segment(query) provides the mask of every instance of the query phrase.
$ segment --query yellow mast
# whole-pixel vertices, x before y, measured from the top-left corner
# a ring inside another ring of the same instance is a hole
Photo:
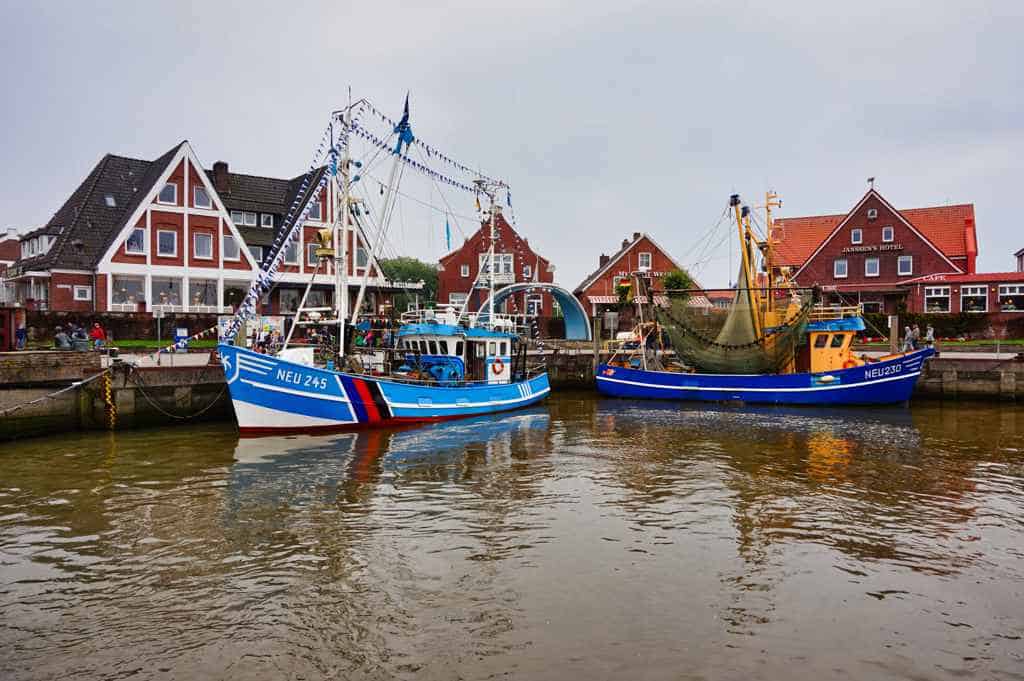
[[[774,243],[773,238],[773,227],[772,208],[781,207],[782,202],[774,191],[768,190],[765,197],[766,235],[764,252],[767,277],[767,287],[768,292],[767,303],[769,311],[774,305],[774,290],[773,255],[772,248]]]
[[[747,288],[746,292],[751,310],[755,336],[759,338],[762,333],[762,327],[760,297],[757,292],[751,260],[750,248],[753,241],[749,223],[749,207],[741,205],[739,195],[735,194],[730,197],[730,204],[733,208],[737,225],[741,254],[741,261]]]

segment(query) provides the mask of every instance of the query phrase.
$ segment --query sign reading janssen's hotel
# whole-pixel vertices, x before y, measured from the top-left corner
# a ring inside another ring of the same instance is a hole
[[[890,251],[900,251],[904,249],[903,244],[889,243],[885,243],[883,244],[850,246],[842,249],[842,253],[858,253],[867,252]]]

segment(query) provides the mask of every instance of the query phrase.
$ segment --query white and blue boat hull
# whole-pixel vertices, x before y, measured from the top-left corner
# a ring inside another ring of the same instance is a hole
[[[752,403],[835,406],[840,405],[877,405],[902,403],[909,400],[922,369],[923,362],[934,354],[934,350],[927,348],[849,369],[817,373],[741,375],[686,373],[641,370],[600,364],[596,376],[598,390],[606,395],[630,398],[711,401],[736,401]]]
[[[387,378],[352,374],[307,366],[234,346],[221,344],[218,348],[241,434],[247,435],[331,431],[438,421],[510,410],[534,404],[544,399],[550,391],[547,374],[543,373],[528,380],[513,383],[446,386],[399,382]]]

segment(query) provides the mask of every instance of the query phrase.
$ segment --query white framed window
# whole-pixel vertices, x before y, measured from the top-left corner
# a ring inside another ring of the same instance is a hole
[[[237,226],[242,225],[244,219],[242,211],[231,210],[230,214],[231,220]]]
[[[307,253],[307,266],[315,266],[318,261],[316,254],[316,250],[318,247],[318,245],[314,243],[309,243],[306,245]]]
[[[525,279],[529,279],[533,276],[532,273],[532,267],[529,265],[524,265],[523,270],[523,275]]]
[[[165,257],[176,257],[178,253],[177,239],[178,235],[176,231],[166,230],[158,230],[157,234],[158,248],[157,255]]]
[[[284,261],[285,264],[298,266],[300,264],[299,259],[299,245],[297,241],[293,240],[288,245],[285,250]]]
[[[134,228],[125,242],[124,253],[131,255],[145,255],[146,251],[146,232],[144,228]]]
[[[208,233],[197,232],[193,234],[193,255],[195,259],[213,260],[213,235]]]
[[[865,259],[865,272],[864,270],[865,277],[878,277],[880,272],[879,263],[879,257],[869,257]]]
[[[877,219],[878,213],[877,209],[873,208],[867,210],[867,219],[872,221]]]
[[[850,231],[851,237],[851,244],[863,244],[863,230],[860,228],[855,228]]]
[[[73,288],[74,301],[92,301],[92,286],[76,285]]]
[[[250,254],[251,254],[257,265],[263,262],[263,255],[264,251],[262,246],[249,246]]]
[[[834,261],[834,278],[839,279],[848,277],[848,263],[846,259],[838,259]]]
[[[369,255],[367,250],[362,246],[358,246],[356,250],[356,269],[365,269],[369,263]]]
[[[253,212],[245,211],[243,213],[243,224],[246,226],[257,226],[257,213]]]
[[[466,278],[470,277],[470,267],[467,263],[460,266],[460,273],[461,277]]]
[[[224,235],[222,241],[222,253],[224,261],[240,261],[240,252],[239,247],[233,236],[228,235]]]
[[[950,310],[950,286],[940,286],[938,287],[925,287],[924,292],[925,308],[925,312],[932,313],[948,313]]]
[[[322,206],[319,198],[315,198],[311,203],[308,219],[318,221],[322,220]]]
[[[161,204],[177,204],[177,184],[173,182],[166,182],[158,194],[157,202]]]
[[[638,265],[640,270],[650,270],[652,261],[652,254],[648,252],[642,252],[638,254]]]
[[[264,213],[260,215],[261,225],[263,227],[272,229],[274,226],[274,218],[273,214],[268,214]]]
[[[909,255],[902,255],[897,258],[898,266],[898,276],[908,276],[913,274],[913,256]]]
[[[212,207],[212,201],[210,195],[203,186],[195,186],[193,189],[193,202],[195,207],[200,208],[208,209]]]
[[[449,294],[449,304],[461,306],[467,301],[468,294],[463,292],[453,292]]]
[[[113,194],[109,193],[105,195],[105,205],[112,208],[117,206],[116,200]]]
[[[541,315],[543,308],[543,299],[541,295],[531,295],[527,297],[527,314],[533,316],[537,316]]]
[[[494,253],[494,260],[496,265],[495,274],[513,274],[514,255],[505,253]],[[479,255],[479,261],[480,271],[485,274],[489,274],[488,259],[488,254],[484,253]]]
[[[894,241],[894,227],[890,225],[882,227],[882,242],[889,243]]]
[[[961,311],[981,313],[987,312],[988,296],[988,288],[986,284],[979,286],[961,286]]]
[[[1024,312],[1024,284],[1008,284],[999,286],[999,302],[1001,311],[1006,312]]]

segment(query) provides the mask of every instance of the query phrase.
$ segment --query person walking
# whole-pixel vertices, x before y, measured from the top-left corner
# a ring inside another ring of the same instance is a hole
[[[89,338],[93,341],[94,348],[99,349],[104,346],[106,339],[106,335],[102,327],[99,322],[94,322],[93,326],[89,334]]]
[[[70,339],[61,326],[55,327],[54,342],[54,348],[58,350],[68,350],[72,349],[71,339]]]
[[[935,342],[934,333],[934,329],[932,325],[928,324],[926,328],[926,334],[924,339],[926,346],[930,348],[934,346]]]
[[[904,338],[901,351],[904,352],[908,352],[912,350],[913,344],[913,334],[911,326],[906,326],[904,332]]]

